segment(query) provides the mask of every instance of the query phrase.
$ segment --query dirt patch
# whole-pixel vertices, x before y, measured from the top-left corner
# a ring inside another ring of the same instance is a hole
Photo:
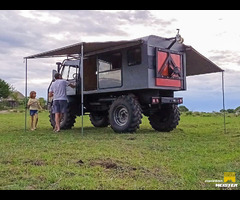
[[[90,166],[100,166],[107,169],[116,169],[121,166],[119,166],[114,162],[110,159],[105,159],[107,160],[98,160],[92,161],[90,162]]]
[[[77,164],[82,165],[85,163],[81,160],[80,160],[76,162]]]
[[[136,140],[136,137],[130,137],[128,138],[126,139],[128,140]]]
[[[45,161],[41,160],[29,160],[22,162],[25,164],[30,164],[36,166],[42,166],[46,165]]]
[[[13,161],[8,160],[4,160],[0,162],[3,164],[12,164]]]
[[[98,158],[93,160],[94,159],[89,160],[89,162],[84,162],[81,160],[80,160],[76,163],[80,165],[78,166],[82,166],[87,164],[87,166],[94,167],[99,166],[97,167],[101,167],[106,170],[104,171],[107,173],[111,173],[112,175],[110,176],[122,178],[127,177],[133,177],[137,176],[139,170],[142,171],[140,166],[140,168],[139,168],[132,166],[131,166],[128,164],[118,160],[114,160],[109,158]]]

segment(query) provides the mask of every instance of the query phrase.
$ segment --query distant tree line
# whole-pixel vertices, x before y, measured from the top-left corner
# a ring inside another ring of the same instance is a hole
[[[225,111],[227,113],[239,113],[240,115],[240,106],[239,106],[235,109],[225,109],[227,110],[221,109],[219,112],[223,113]],[[182,112],[188,112],[189,110],[186,106],[182,105],[180,106],[179,107],[179,111]]]
[[[179,111],[182,112],[188,112],[190,110],[185,106],[181,105],[180,107],[179,105]]]

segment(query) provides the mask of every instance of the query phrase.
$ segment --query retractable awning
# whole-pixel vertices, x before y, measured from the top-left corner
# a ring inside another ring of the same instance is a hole
[[[78,43],[64,47],[49,51],[25,57],[23,58],[26,59],[44,58],[53,57],[78,57],[82,54],[81,50],[81,46],[84,45],[84,56],[88,56],[99,53],[103,53],[107,51],[117,50],[117,49],[129,47],[137,45],[141,43],[145,40],[151,37],[150,35],[149,37],[145,37],[133,40],[114,41],[102,42],[86,42]],[[193,47],[182,44],[175,45],[181,48],[179,49],[185,49],[186,53],[186,76],[200,75],[202,74],[218,72],[222,72],[223,70],[207,58],[194,49]],[[165,39],[158,36],[159,40],[163,40]]]
[[[186,75],[189,76],[205,74],[210,73],[218,72],[222,72],[225,70],[223,70],[207,58],[205,57],[193,48],[193,47],[185,45],[186,57]]]
[[[44,58],[51,57],[65,57],[63,56],[70,57],[74,57],[79,55],[82,54],[81,49],[82,44],[84,47],[84,56],[88,56],[94,54],[101,53],[117,49],[124,48],[136,45],[141,43],[143,41],[139,40],[132,40],[130,41],[119,41],[99,42],[86,42],[78,43],[64,47],[49,51],[48,51],[23,58],[26,59]]]

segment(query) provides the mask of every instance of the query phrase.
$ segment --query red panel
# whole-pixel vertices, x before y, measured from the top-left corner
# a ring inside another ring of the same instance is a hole
[[[172,59],[179,69],[180,71],[181,69],[181,59],[180,55],[176,54],[170,54],[172,58]]]
[[[167,57],[167,53],[165,52],[158,51],[158,56],[157,67],[157,71],[160,71],[162,67],[166,67],[165,66],[165,65],[163,66],[163,64]],[[162,75],[164,76],[168,76],[168,67],[167,67],[163,70]]]
[[[157,54],[157,59],[158,57],[157,64],[157,69],[158,73],[162,68],[164,68],[161,74],[163,76],[169,76],[168,66],[166,66],[168,63],[167,64],[163,66],[163,64],[167,58],[167,52],[158,51]],[[156,83],[156,86],[176,87],[179,88],[181,87],[181,81],[179,80],[173,79],[174,77],[170,78],[167,78],[169,79],[163,78],[156,78],[155,85]],[[170,53],[170,55],[172,59],[176,65],[179,69],[181,72],[181,55]]]
[[[167,57],[167,53],[165,52],[158,51],[158,56],[157,54],[158,58],[158,63],[157,67],[158,65],[158,69],[159,71],[162,66]]]
[[[160,86],[175,87],[179,87],[180,89],[181,85],[181,81],[180,80],[166,79],[160,78],[156,78],[156,86]]]

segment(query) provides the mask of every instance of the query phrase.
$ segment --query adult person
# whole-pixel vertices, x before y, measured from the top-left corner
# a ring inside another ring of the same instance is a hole
[[[56,73],[55,76],[55,80],[52,84],[49,91],[49,97],[53,97],[53,113],[55,113],[55,126],[54,131],[56,132],[60,132],[60,121],[62,117],[67,111],[68,102],[67,101],[66,87],[69,86],[73,88],[76,87],[76,86],[63,79],[62,80],[62,75],[58,73]]]

